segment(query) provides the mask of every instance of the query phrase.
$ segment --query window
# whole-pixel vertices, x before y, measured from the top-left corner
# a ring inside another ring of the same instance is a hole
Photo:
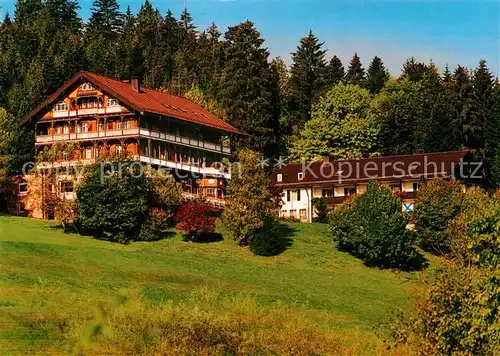
[[[402,189],[400,189],[400,185],[398,184],[391,184],[390,183],[389,188],[392,192],[398,192]]]
[[[290,217],[292,218],[296,218],[296,210],[290,210]]]
[[[28,184],[26,183],[19,183],[19,193],[26,193],[28,190]]]
[[[91,148],[87,148],[86,150],[85,148],[85,159],[91,159],[92,157],[92,150]]]
[[[356,193],[356,188],[354,187],[347,187],[349,188],[344,188],[344,195],[346,196],[355,195]]]
[[[322,192],[322,197],[333,197],[333,190],[329,189],[323,189]]]
[[[301,209],[300,208],[299,213],[300,220],[306,220],[307,218],[307,213],[306,209]]]
[[[56,103],[54,107],[54,111],[67,111],[68,109],[68,104],[66,102],[62,101],[61,101],[57,103]]]
[[[117,99],[113,98],[108,98],[107,102],[107,106],[109,107],[114,106],[119,106],[119,103]]]
[[[63,126],[63,132],[64,134],[68,134],[69,132],[69,126],[65,125],[67,126]]]
[[[296,193],[296,200],[299,201],[301,200],[301,190],[297,190]]]
[[[81,128],[82,126],[82,132],[87,132],[89,131],[89,127],[88,123],[84,123],[86,122],[82,123]]]
[[[25,212],[25,204],[23,202],[19,202],[19,206],[18,210],[20,214],[21,213]]]
[[[303,172],[299,172],[298,175],[298,180],[303,180],[304,175]]]
[[[288,202],[292,201],[291,200],[291,192],[292,191],[288,190],[286,191],[287,201]]]
[[[52,183],[48,184],[48,192],[51,193],[55,193],[55,188],[54,184],[50,184]]]
[[[217,196],[216,195],[216,189],[214,188],[207,188],[206,191],[208,196],[213,197]]]
[[[73,182],[71,181],[62,181],[60,187],[61,185],[60,192],[63,193],[69,193],[73,192],[74,187],[73,186]]]
[[[89,90],[93,90],[94,89],[91,83],[84,83],[83,85],[82,83],[81,90],[85,91]]]
[[[122,152],[122,147],[120,145],[116,145],[118,146],[115,146],[115,151],[118,155],[119,154]]]
[[[414,184],[413,182],[413,191],[415,192],[419,191],[419,188],[420,184],[415,182]]]
[[[277,182],[282,182],[282,174],[277,174]]]

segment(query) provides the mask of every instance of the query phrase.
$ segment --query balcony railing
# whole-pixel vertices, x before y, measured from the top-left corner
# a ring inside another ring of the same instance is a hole
[[[231,179],[231,174],[217,168],[209,167],[201,167],[198,165],[182,162],[176,162],[150,157],[143,155],[135,155],[132,159],[148,164],[168,168],[174,170],[179,170],[186,171],[198,174],[201,177],[205,176],[212,177],[218,177],[227,179]],[[96,162],[96,159],[82,159],[80,160],[57,161],[52,163],[46,162],[38,162],[37,164],[38,168],[47,169],[70,167],[85,165],[88,165]]]
[[[141,128],[126,128],[122,129],[106,130],[97,131],[74,133],[47,135],[36,135],[36,143],[47,143],[61,141],[73,140],[90,139],[108,137],[115,137],[137,135],[162,141],[172,143],[176,143],[190,147],[197,148],[225,154],[231,154],[231,149],[220,144],[213,143],[196,139]]]
[[[128,111],[119,106],[111,106],[109,107],[102,108],[95,107],[97,108],[82,108],[74,110],[55,111],[54,110],[52,114],[53,118],[77,117],[83,115],[87,115],[104,114],[117,113],[126,112]]]
[[[181,170],[199,174],[200,176],[221,177],[227,179],[231,179],[231,174],[223,171],[217,168],[209,167],[201,167],[197,165],[193,164],[179,162],[175,162],[146,156],[140,155],[138,160],[144,163],[156,165],[163,167],[169,168],[175,170]]]

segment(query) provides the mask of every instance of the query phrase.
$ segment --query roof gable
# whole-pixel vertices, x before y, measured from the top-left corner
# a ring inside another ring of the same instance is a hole
[[[129,83],[88,72],[81,72],[65,83],[31,112],[25,116],[21,122],[23,124],[33,117],[48,109],[59,98],[80,81],[87,80],[101,90],[115,97],[126,106],[142,114],[146,112],[161,115],[167,116],[205,126],[236,134],[245,135],[245,133],[237,129],[200,106],[184,98],[167,93],[147,88],[142,88],[138,92]]]

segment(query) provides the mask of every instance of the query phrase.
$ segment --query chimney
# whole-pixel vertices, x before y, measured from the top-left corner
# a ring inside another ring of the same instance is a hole
[[[138,93],[140,93],[140,83],[138,78],[132,78],[130,81],[130,83],[133,89]]]

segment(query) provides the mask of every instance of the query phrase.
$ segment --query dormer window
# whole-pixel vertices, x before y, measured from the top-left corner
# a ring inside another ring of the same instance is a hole
[[[298,175],[298,180],[303,180],[304,176],[304,173],[303,172],[299,172]]]
[[[62,101],[61,101],[54,105],[54,111],[67,111],[68,109],[68,104],[66,102]]]
[[[82,91],[86,91],[93,90],[94,89],[91,83],[84,83],[83,85],[82,83],[81,89]]]
[[[107,102],[107,106],[109,107],[114,106],[119,106],[119,103],[117,99],[113,98],[108,98]]]
[[[277,182],[282,182],[282,174],[277,174]]]

